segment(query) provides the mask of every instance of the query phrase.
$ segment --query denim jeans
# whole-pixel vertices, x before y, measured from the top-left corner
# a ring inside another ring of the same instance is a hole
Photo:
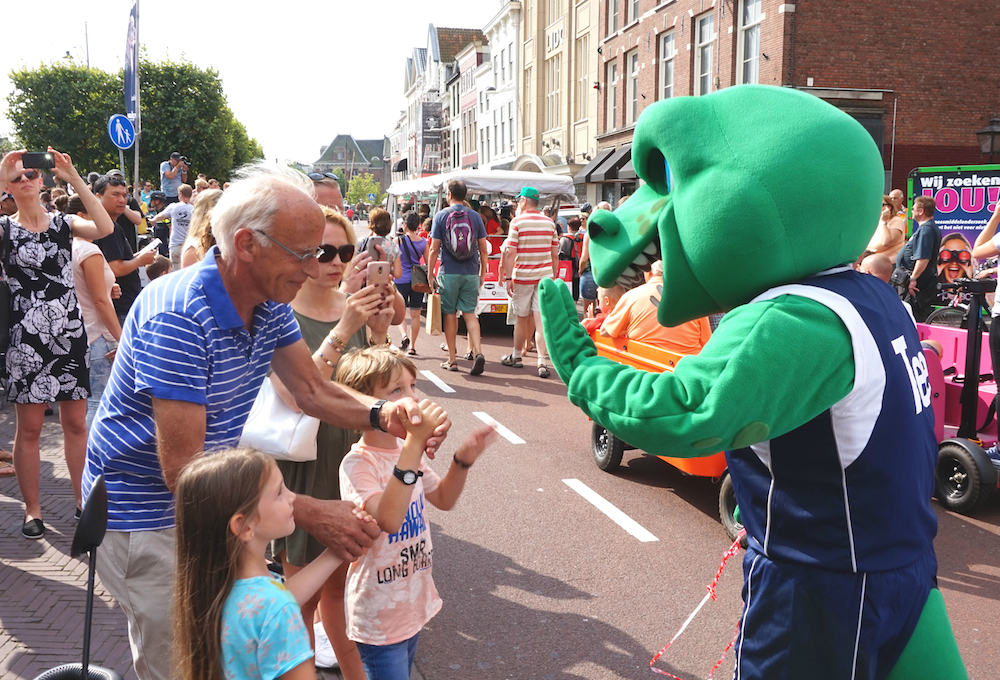
[[[392,645],[382,646],[369,645],[358,642],[357,646],[366,675],[367,680],[409,680],[416,650],[419,633],[411,638]]]
[[[103,393],[106,387],[110,374],[112,362],[105,358],[106,354],[116,347],[115,343],[108,340],[102,335],[89,346],[90,356],[90,377],[91,393],[87,404],[86,425],[88,432],[95,417]]]

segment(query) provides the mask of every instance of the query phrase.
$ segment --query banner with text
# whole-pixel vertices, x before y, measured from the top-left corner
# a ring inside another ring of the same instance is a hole
[[[910,173],[908,185],[908,202],[911,206],[913,198],[919,195],[933,196],[936,203],[934,219],[943,236],[955,232],[962,233],[970,243],[974,242],[992,214],[1000,197],[1000,165],[985,165],[981,166],[917,168]]]

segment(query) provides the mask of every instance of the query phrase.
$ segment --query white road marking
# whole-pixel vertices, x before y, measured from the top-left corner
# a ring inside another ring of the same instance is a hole
[[[420,372],[430,381],[444,392],[447,393],[455,393],[456,391],[433,373],[428,370],[421,370]]]
[[[659,539],[585,484],[577,479],[564,479],[562,481],[641,542],[649,542],[658,541]]]
[[[514,444],[525,444],[525,440],[518,436],[484,412],[474,412],[472,414],[494,429],[499,434]]]

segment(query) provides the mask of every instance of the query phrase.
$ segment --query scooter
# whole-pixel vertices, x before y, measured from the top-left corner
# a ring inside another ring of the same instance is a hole
[[[108,515],[106,485],[102,474],[97,479],[84,507],[75,532],[71,548],[71,557],[76,558],[85,552],[89,553],[89,567],[87,597],[85,613],[82,663],[65,664],[51,669],[37,676],[34,680],[124,680],[116,671],[89,664],[94,591],[95,587],[97,548],[105,537]]]

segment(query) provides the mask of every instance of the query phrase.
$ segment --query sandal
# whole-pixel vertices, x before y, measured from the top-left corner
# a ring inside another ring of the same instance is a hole
[[[410,343],[410,341],[409,337],[404,337],[402,341],[399,345],[399,349],[401,350],[405,350],[409,347]]]
[[[0,449],[0,461],[5,462],[13,462],[13,456],[11,451],[4,449]]]
[[[449,361],[444,361],[440,366],[444,369],[450,371],[456,372],[460,369],[458,369],[457,361],[453,362]]]
[[[512,355],[507,355],[501,358],[500,363],[505,366],[517,368],[523,368],[522,357],[515,357],[511,354]]]
[[[468,351],[464,357],[464,359],[471,361],[474,360],[475,356],[472,351]]]
[[[407,353],[408,355],[413,356],[417,355],[417,353],[415,349],[414,348],[410,348]]]
[[[0,477],[14,476],[16,474],[14,466],[10,462],[6,461],[0,461]]]
[[[440,349],[443,351],[447,352],[448,350],[447,344],[443,342],[443,343],[440,344]]]
[[[482,353],[475,355],[475,362],[469,374],[475,376],[482,374],[484,370],[485,362],[485,357]]]
[[[539,378],[547,378],[550,376],[550,372],[548,368],[544,365],[539,365],[537,371]]]

